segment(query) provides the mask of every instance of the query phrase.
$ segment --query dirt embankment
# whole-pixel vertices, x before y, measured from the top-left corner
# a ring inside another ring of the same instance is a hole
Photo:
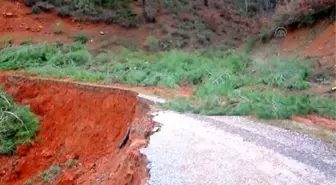
[[[285,38],[283,44],[281,44],[278,50],[281,54],[286,55],[293,53],[298,53],[304,56],[314,59],[318,60],[322,68],[326,68],[334,73],[335,76],[335,72],[336,50],[335,52],[336,44],[336,23],[334,22],[331,23],[327,21],[323,20],[315,24],[312,28],[301,28],[293,31],[288,34]]]
[[[146,26],[134,29],[126,29],[114,24],[110,25],[106,24],[95,24],[75,21],[73,18],[62,18],[57,16],[56,12],[43,12],[37,15],[32,15],[30,7],[26,7],[22,2],[16,1],[2,0],[0,4],[0,39],[7,39],[11,39],[14,44],[20,44],[21,41],[26,40],[31,40],[35,42],[47,42],[70,43],[72,42],[77,33],[82,32],[86,33],[88,37],[90,50],[102,50],[106,47],[123,46],[130,47],[141,46],[143,42],[147,39],[149,32]],[[0,40],[0,49],[2,44]]]
[[[147,178],[146,159],[139,154],[139,149],[147,145],[149,133],[153,125],[146,114],[149,109],[147,105],[139,102],[135,93],[123,90],[82,85],[71,83],[42,80],[24,77],[1,75],[0,81],[6,92],[13,96],[18,103],[31,106],[32,111],[40,117],[40,130],[33,143],[18,147],[17,155],[11,156],[0,156],[0,184],[13,185],[21,185],[29,181],[35,184],[103,184],[109,185],[118,184],[140,185],[145,183]],[[42,179],[41,173],[45,172],[52,166],[59,166],[62,170],[51,178]],[[129,140],[124,148],[119,149],[119,145],[130,125],[132,127]],[[69,161],[77,161],[73,164],[65,166]]]

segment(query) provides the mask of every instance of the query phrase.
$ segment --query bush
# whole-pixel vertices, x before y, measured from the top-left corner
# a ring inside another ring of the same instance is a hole
[[[80,33],[77,33],[74,39],[74,41],[79,43],[84,44],[88,42],[88,38],[87,34],[83,32],[78,32]]]
[[[71,15],[71,13],[70,6],[63,6],[59,8],[58,7],[57,12],[58,16],[63,17],[67,17]]]
[[[21,41],[21,45],[29,45],[33,43],[33,41],[29,39],[25,39]]]
[[[22,69],[45,76],[60,77],[71,77],[77,80],[107,80],[115,82],[120,82],[142,86],[163,86],[172,88],[187,85],[196,87],[195,96],[184,100],[179,99],[169,103],[165,106],[180,111],[190,111],[203,114],[246,115],[252,114],[259,118],[276,119],[289,118],[294,115],[302,115],[313,112],[336,119],[336,102],[332,99],[317,96],[307,95],[303,89],[310,88],[307,79],[310,66],[307,61],[281,60],[277,58],[265,63],[253,63],[247,54],[234,51],[203,51],[193,52],[175,51],[150,53],[133,51],[123,48],[119,53],[114,55],[103,53],[93,58],[87,50],[79,42],[71,46],[65,45],[61,46],[45,45],[32,45],[17,47],[10,47],[0,51],[0,70],[11,70]]]
[[[63,31],[63,23],[60,21],[56,22],[53,26],[53,32],[56,34],[61,34]]]
[[[156,38],[151,36],[147,38],[147,44],[150,50],[153,51],[158,51],[159,49],[159,40]]]
[[[29,143],[35,135],[39,128],[39,121],[37,117],[32,113],[28,107],[20,106],[16,105],[11,97],[5,94],[0,87],[0,115],[1,113],[0,120],[0,132],[1,130],[0,139],[0,154],[13,154],[16,150],[16,146]]]
[[[25,0],[23,1],[26,6],[32,6],[38,1],[36,0]]]
[[[46,12],[50,12],[54,7],[53,5],[47,2],[41,1],[40,1],[36,3],[36,7],[37,6],[42,10]]]
[[[41,12],[41,10],[39,6],[35,5],[32,7],[32,14],[40,14]]]
[[[254,63],[254,67],[257,72],[262,83],[269,85],[275,85],[279,88],[298,89],[305,89],[309,88],[309,83],[306,81],[308,76],[309,61],[303,61],[299,64],[297,61],[289,60],[279,60],[275,58],[265,64],[260,64]]]

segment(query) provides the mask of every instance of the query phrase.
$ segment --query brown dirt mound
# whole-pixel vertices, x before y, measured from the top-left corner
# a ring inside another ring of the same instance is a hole
[[[40,80],[32,78],[0,74],[0,80],[6,92],[12,95],[18,103],[30,105],[33,112],[41,117],[40,128],[37,138],[32,144],[18,147],[18,153],[14,156],[0,156],[0,184],[13,185],[21,185],[30,180],[37,184],[127,184],[131,185],[144,184],[147,176],[146,161],[144,157],[140,155],[139,149],[147,144],[149,132],[153,126],[146,114],[149,109],[147,105],[140,102],[135,93],[129,91],[48,80]],[[53,165],[62,167],[62,172],[55,177],[47,179],[48,183],[37,176],[48,169]],[[119,145],[130,125],[132,129],[129,140],[125,148],[119,149]],[[77,163],[70,166],[64,164],[75,159]]]

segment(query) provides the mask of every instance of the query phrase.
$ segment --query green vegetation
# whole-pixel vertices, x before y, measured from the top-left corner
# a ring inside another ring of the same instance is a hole
[[[32,185],[38,182],[51,183],[56,181],[58,177],[62,172],[62,171],[74,166],[78,163],[78,160],[74,159],[70,159],[64,163],[60,165],[53,165],[51,166],[46,170],[42,172],[41,172],[35,177],[26,181],[24,185]]]
[[[33,43],[33,41],[29,39],[25,39],[21,41],[21,45],[28,45]]]
[[[39,121],[37,117],[31,112],[30,113],[29,107],[19,106],[15,104],[13,99],[9,96],[5,94],[3,90],[0,87],[0,154],[13,154],[16,150],[16,146],[23,144],[27,144],[31,142],[31,140],[35,135],[39,128]]]
[[[161,0],[158,2],[170,12],[176,14],[180,13],[178,12],[183,12],[191,9],[191,3],[187,0]]]
[[[147,38],[147,44],[149,48],[150,51],[158,51],[159,49],[159,40],[156,38],[151,36]]]
[[[61,173],[62,169],[60,166],[56,166],[52,165],[50,168],[43,172],[39,173],[38,177],[43,181],[46,182],[50,182],[55,180],[60,173]]]
[[[63,23],[60,21],[56,22],[53,26],[53,32],[56,34],[61,34],[63,31]]]
[[[64,0],[50,0],[46,1],[42,0],[24,0],[25,5],[32,7],[32,13],[38,14],[42,11],[51,11],[51,9],[56,9],[58,15],[64,17],[68,16],[72,16],[81,21],[101,22],[110,23],[117,23],[125,27],[136,27],[136,15],[133,11],[130,4],[133,0],[74,0],[70,1]]]
[[[248,115],[253,114],[258,118],[277,119],[288,118],[294,115],[302,115],[313,112],[336,119],[336,102],[331,98],[307,94],[304,90],[309,89],[310,62],[291,59],[280,59],[275,57],[267,63],[253,62],[247,54],[234,51],[223,52],[219,51],[203,51],[193,52],[175,51],[151,53],[122,49],[116,54],[102,53],[96,56],[92,56],[83,45],[77,43],[71,46],[67,45],[60,46],[46,45],[31,45],[4,49],[0,51],[0,70],[9,70],[24,69],[29,72],[39,74],[43,76],[62,77],[71,77],[77,80],[102,80],[110,82],[119,82],[143,86],[161,86],[176,88],[186,85],[196,86],[195,96],[189,98],[172,101],[162,106],[179,111],[188,111],[196,113],[215,115],[219,114],[230,115]]]
[[[87,43],[88,39],[88,38],[87,34],[83,32],[78,32],[80,33],[77,33],[74,39],[74,41],[80,43],[80,44],[84,44]]]
[[[260,64],[256,63],[254,66],[254,69],[262,82],[267,85],[275,85],[280,88],[297,89],[305,89],[309,88],[309,83],[306,81],[309,73],[310,63],[309,61],[300,61],[300,62],[293,60],[289,60],[283,61],[273,57],[270,61],[264,64]]]

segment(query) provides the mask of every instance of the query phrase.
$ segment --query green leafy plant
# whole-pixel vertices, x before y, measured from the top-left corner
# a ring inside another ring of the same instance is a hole
[[[87,43],[88,39],[88,38],[87,34],[83,32],[78,32],[80,33],[77,33],[74,39],[74,41],[79,43],[83,44]]]
[[[309,66],[309,61],[299,63],[293,60],[279,60],[273,57],[268,63],[264,64],[255,64],[255,69],[260,77],[261,82],[267,85],[275,85],[280,88],[301,89],[305,89],[309,88],[309,83],[306,81],[308,76],[309,70],[308,72]]]
[[[60,173],[61,173],[62,169],[60,166],[56,166],[52,165],[49,169],[45,171],[40,173],[38,176],[42,181],[46,182],[50,182],[55,180]]]
[[[30,143],[32,138],[34,137],[36,133],[39,129],[39,119],[30,111],[29,107],[20,106],[16,105],[11,97],[5,94],[3,90],[0,87],[0,133],[1,131],[0,138],[0,154],[13,154],[16,150],[16,146]]]
[[[72,78],[78,80],[104,80],[110,82],[119,82],[142,86],[162,86],[172,88],[178,88],[186,85],[195,87],[194,97],[184,99],[178,99],[162,106],[179,111],[189,111],[202,114],[239,115],[254,115],[261,118],[274,119],[289,118],[294,115],[302,115],[313,112],[335,119],[336,111],[335,101],[331,98],[309,95],[304,90],[309,89],[308,77],[310,72],[310,62],[296,59],[280,59],[276,57],[269,61],[263,63],[252,61],[248,54],[235,51],[226,51],[210,50],[189,52],[173,50],[165,52],[159,52],[153,53],[131,50],[123,48],[117,53],[103,53],[93,57],[82,44],[72,45],[55,46],[51,45],[30,45],[0,50],[0,70],[8,70],[23,69],[28,72],[37,73],[43,76]]]

